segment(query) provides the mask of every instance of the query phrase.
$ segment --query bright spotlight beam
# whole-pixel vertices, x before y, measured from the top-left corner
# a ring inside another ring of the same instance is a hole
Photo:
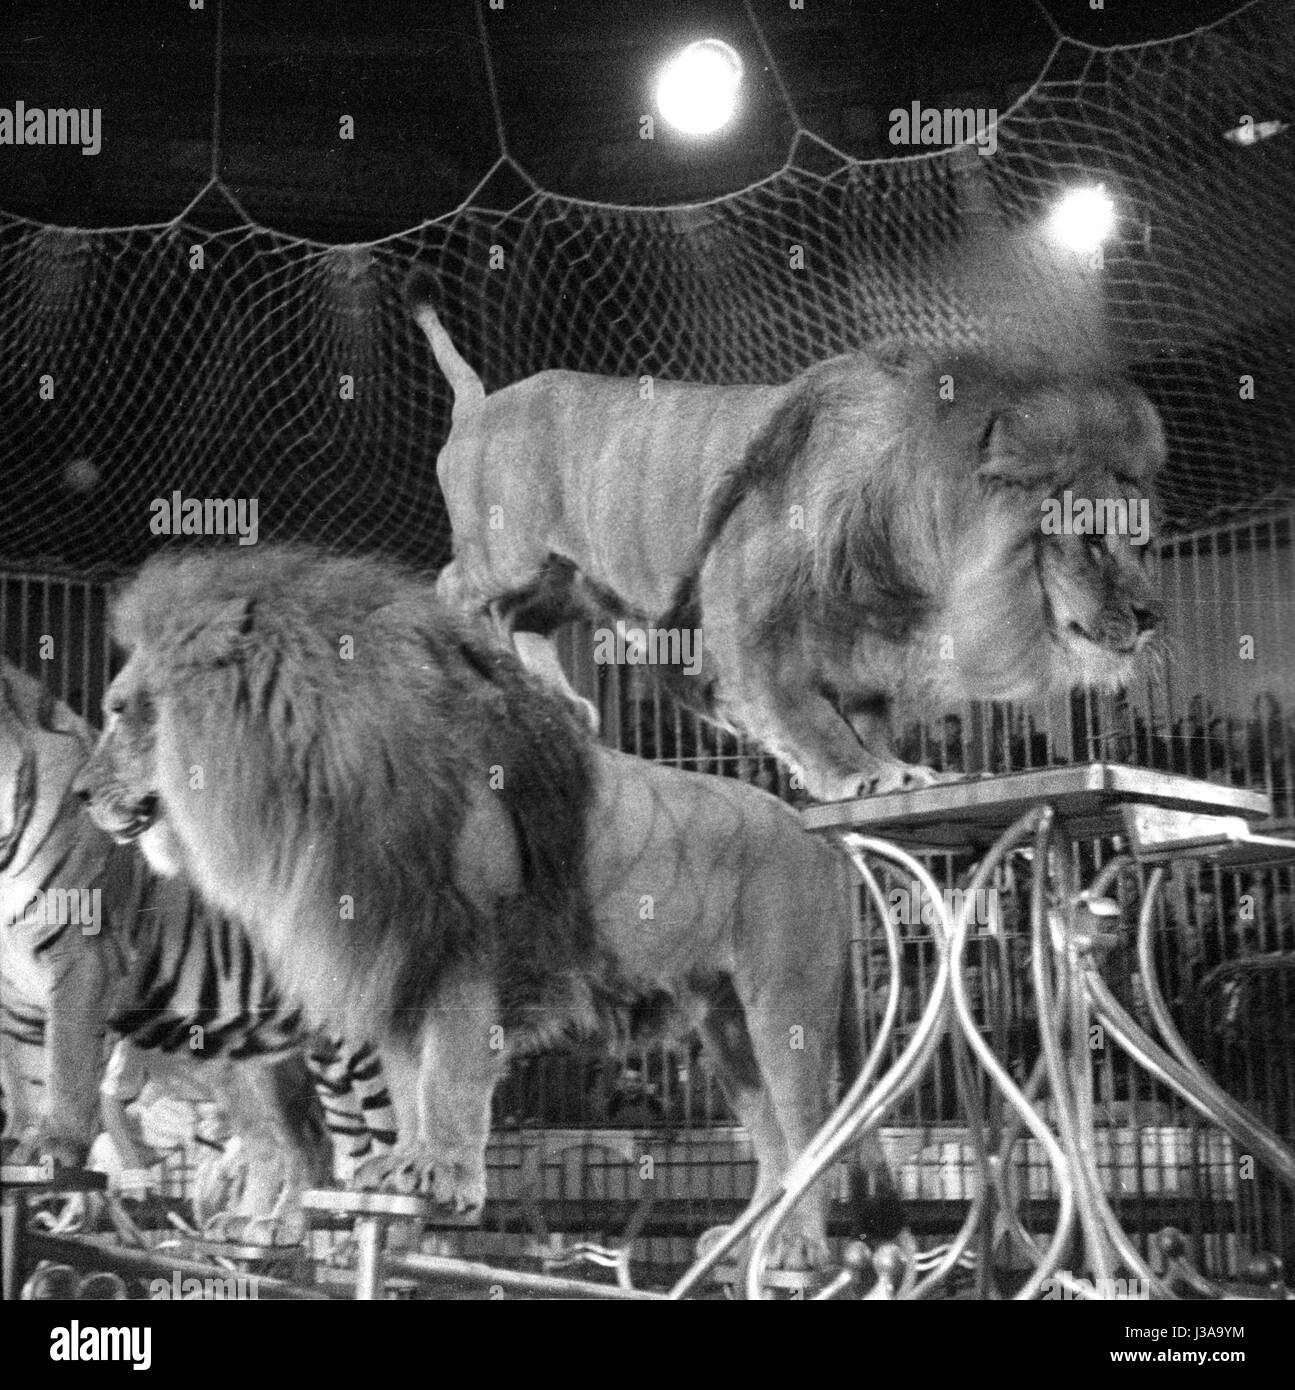
[[[706,39],[688,45],[667,63],[659,76],[656,89],[657,107],[663,119],[680,132],[692,135],[711,134],[728,124],[735,113],[743,69],[739,54],[728,44],[716,39]]]
[[[1072,189],[1061,198],[1048,220],[1048,232],[1056,242],[1078,253],[1094,252],[1113,232],[1116,220],[1115,202],[1102,185],[1094,187],[1080,187]]]

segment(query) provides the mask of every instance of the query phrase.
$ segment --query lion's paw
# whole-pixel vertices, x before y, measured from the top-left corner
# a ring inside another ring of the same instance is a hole
[[[470,1165],[454,1161],[439,1153],[431,1154],[421,1150],[396,1151],[369,1158],[358,1166],[352,1183],[357,1189],[427,1197],[438,1206],[457,1216],[477,1215],[484,1206],[486,1194],[485,1174],[480,1165]]]
[[[89,1156],[89,1145],[73,1138],[48,1135],[29,1129],[24,1137],[9,1136],[4,1139],[0,1154],[4,1163],[20,1166],[41,1166],[50,1171],[75,1170],[84,1168]]]
[[[15,1136],[5,1136],[0,1142],[0,1161],[5,1165],[27,1165],[35,1163],[38,1157],[35,1146],[31,1141]]]
[[[883,767],[865,780],[867,790],[862,794],[879,795],[902,791],[912,791],[957,779],[958,774],[945,774],[921,765],[897,763]]]
[[[41,1141],[42,1156],[48,1157],[53,1163],[56,1169],[82,1169],[88,1160],[90,1146],[78,1140],[65,1137],[47,1137]]]
[[[299,1195],[311,1184],[311,1173],[295,1158],[237,1144],[201,1164],[194,1185],[194,1214],[199,1227],[213,1239],[235,1240],[250,1244],[293,1244],[304,1238],[305,1222]]]
[[[214,1241],[228,1242],[240,1239],[250,1219],[227,1210],[206,1214],[198,1223],[198,1228],[203,1238]]]
[[[769,1254],[769,1268],[790,1271],[809,1271],[825,1269],[829,1260],[829,1252],[826,1240],[821,1235],[785,1226],[772,1243]]]
[[[811,1230],[798,1223],[793,1215],[780,1229],[767,1252],[767,1268],[771,1270],[805,1272],[825,1269],[829,1262],[829,1249],[822,1231]],[[696,1248],[697,1257],[702,1257],[727,1234],[729,1227],[719,1226],[708,1229],[699,1237]],[[744,1268],[751,1253],[751,1245],[749,1237],[738,1242],[728,1257]]]
[[[208,1240],[249,1245],[272,1246],[299,1245],[305,1238],[308,1228],[304,1213],[298,1209],[275,1215],[250,1216],[236,1211],[225,1211],[212,1214],[200,1226],[202,1234]]]
[[[245,1243],[269,1246],[298,1245],[305,1239],[308,1229],[308,1223],[304,1213],[299,1208],[286,1210],[275,1216],[252,1217],[247,1219],[240,1238]]]
[[[964,780],[964,774],[956,772],[942,772],[920,765],[894,762],[879,765],[870,770],[850,773],[846,776],[817,778],[811,790],[818,800],[827,802],[912,791],[931,786]]]
[[[854,800],[868,794],[869,777],[856,771],[844,774],[834,774],[812,773],[802,769],[800,773],[811,796],[820,803],[828,803]]]

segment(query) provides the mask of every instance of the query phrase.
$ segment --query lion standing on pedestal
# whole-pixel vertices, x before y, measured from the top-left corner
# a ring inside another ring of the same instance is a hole
[[[850,926],[847,867],[838,853],[803,832],[792,809],[746,784],[658,767],[595,747],[570,703],[527,675],[512,653],[438,601],[432,584],[375,559],[335,558],[289,548],[155,558],[126,589],[114,607],[115,634],[131,655],[105,697],[106,729],[78,784],[97,822],[120,839],[137,839],[157,868],[184,871],[210,901],[245,924],[285,994],[303,1004],[311,1021],[377,1045],[397,1116],[398,1148],[360,1173],[364,1184],[424,1192],[457,1214],[482,1207],[491,1096],[511,1054],[584,1031],[619,1039],[695,1027],[752,1139],[759,1168],[755,1201],[764,1201],[825,1119]],[[812,1263],[824,1254],[826,1202],[821,1183],[783,1231],[783,1262]]]
[[[933,356],[859,352],[822,362],[778,386],[711,386],[546,370],[488,396],[431,309],[422,278],[410,288],[415,314],[454,393],[453,425],[437,464],[453,527],[455,554],[438,581],[445,599],[468,612],[489,614],[510,634],[526,664],[576,701],[547,638],[566,621],[595,614],[702,633],[702,671],[694,678],[666,670],[673,693],[714,720],[751,735],[798,772],[812,796],[830,801],[930,783],[936,774],[898,761],[890,747],[891,713],[935,712],[959,701],[1024,699],[1071,687],[1117,688],[1130,681],[1160,624],[1161,605],[1146,561],[1151,535],[1047,527],[1050,507],[1124,508],[1152,520],[1151,488],[1166,451],[1160,419],[1141,390],[1103,366],[1065,361],[1065,350]]]

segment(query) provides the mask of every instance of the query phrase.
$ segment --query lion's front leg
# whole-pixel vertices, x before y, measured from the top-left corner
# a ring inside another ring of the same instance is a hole
[[[927,769],[914,768],[897,760],[883,741],[880,746],[864,745],[827,696],[812,689],[780,685],[766,672],[764,680],[753,680],[751,671],[738,698],[729,697],[725,703],[730,716],[800,775],[806,790],[819,801],[836,801],[929,783],[935,776],[920,780]]]
[[[382,1048],[383,1064],[397,1117],[398,1139],[394,1152],[367,1160],[356,1172],[357,1186],[424,1195],[454,1216],[475,1216],[483,1209],[486,1193],[485,1156],[493,1092],[504,1071],[505,1055],[493,985],[478,976],[464,976],[440,990],[419,1038],[407,1045],[389,1041]]]
[[[726,717],[757,739],[799,775],[806,790],[819,801],[830,802],[932,785],[946,778],[932,769],[903,762],[893,752],[885,699],[878,697],[848,697],[844,713],[823,676],[823,654],[801,649],[812,640],[807,636],[789,646],[750,640],[745,647],[725,634],[710,644],[719,674],[719,699]]]

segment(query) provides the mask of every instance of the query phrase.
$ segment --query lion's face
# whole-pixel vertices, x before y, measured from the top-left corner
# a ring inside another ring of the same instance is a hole
[[[1165,443],[1158,417],[1142,393],[1123,383],[1061,393],[1055,390],[1036,391],[993,419],[985,436],[976,484],[996,509],[1009,509],[1017,554],[1030,555],[1033,564],[1017,572],[1018,591],[1010,598],[1021,627],[1040,627],[1039,638],[1049,649],[1043,679],[1054,688],[1117,689],[1129,683],[1162,624],[1163,611],[1152,567],[1156,516],[1152,492],[1154,475],[1164,461]]]
[[[104,728],[93,753],[76,778],[75,789],[95,823],[121,843],[138,840],[153,869],[172,877],[182,872],[183,858],[180,843],[164,814],[157,767],[158,700],[149,687],[145,662],[136,654],[115,679],[104,697]]]
[[[1043,596],[1043,616],[1054,651],[1054,668],[1059,668],[1063,685],[1113,689],[1125,686],[1135,673],[1137,660],[1155,639],[1162,619],[1162,608],[1150,568],[1148,548],[1119,533],[1047,536],[1041,542],[1038,567]]]

